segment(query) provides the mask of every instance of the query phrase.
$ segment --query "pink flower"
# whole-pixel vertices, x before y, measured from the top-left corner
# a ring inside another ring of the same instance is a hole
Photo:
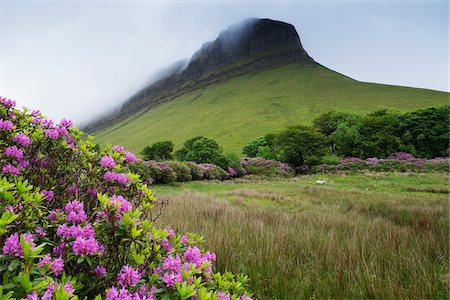
[[[64,260],[60,257],[58,258],[53,260],[51,263],[50,269],[53,271],[56,276],[59,276],[62,272],[64,268]]]
[[[91,224],[87,224],[87,225],[81,228],[81,227],[74,225],[71,226],[68,231],[69,231],[71,236],[74,238],[82,237],[86,239],[93,238],[95,237],[95,231]]]
[[[103,177],[105,181],[113,181],[115,179],[115,175],[116,173],[109,171],[107,171],[104,175]]]
[[[125,155],[125,160],[130,163],[132,163],[136,161],[136,156],[132,153],[127,151]]]
[[[130,266],[128,265],[124,265],[126,266],[123,266],[117,277],[118,283],[121,286],[125,287],[130,286],[134,287],[138,283],[141,278],[141,274]]]
[[[5,156],[12,158],[18,161],[21,161],[23,158],[23,151],[15,146],[10,146],[5,149]]]
[[[175,286],[176,282],[181,283],[182,281],[182,276],[181,272],[179,273],[165,273],[162,278],[162,280],[168,287]]]
[[[180,239],[180,243],[183,245],[187,245],[188,243],[188,237],[187,235],[183,235]]]
[[[45,131],[45,136],[49,137],[50,138],[56,140],[54,139],[58,139],[59,135],[59,130],[57,129],[49,129]]]
[[[64,127],[61,127],[57,128],[57,129],[60,136],[66,136],[68,133],[67,129]]]
[[[164,230],[166,231],[164,232],[168,233],[168,237],[171,238],[174,236],[174,230],[169,228]]]
[[[115,166],[115,162],[113,158],[110,156],[106,155],[102,157],[101,162],[101,166],[105,168],[109,168],[113,169]]]
[[[29,294],[24,298],[22,299],[27,300],[38,300],[38,295],[36,291],[34,291],[30,294]]]
[[[0,98],[0,102],[5,106],[11,108],[15,107],[16,106],[16,102],[10,99],[2,98]]]
[[[2,172],[5,174],[9,174],[13,176],[18,176],[20,171],[19,168],[16,167],[11,164],[8,164],[2,168]]]
[[[33,291],[33,292],[25,297],[24,300],[37,300],[39,299],[37,294],[36,291]]]
[[[125,174],[121,173],[117,173],[115,177],[115,179],[119,184],[123,184],[123,185],[127,183],[129,180],[129,179]]]
[[[165,238],[161,241],[161,245],[166,252],[170,252],[173,250],[173,246],[170,243],[167,238]]]
[[[78,237],[73,243],[73,251],[76,255],[83,256],[93,254],[95,254],[99,252],[99,245],[96,239],[94,238],[85,239],[82,237]]]
[[[190,263],[198,263],[201,258],[201,254],[200,249],[199,249],[196,247],[188,247],[188,248],[184,254],[184,260]]]
[[[52,296],[54,292],[55,287],[54,286],[54,282],[51,282],[48,287],[45,291],[44,294],[41,299],[44,300],[52,300]]]
[[[0,130],[9,131],[13,129],[13,123],[9,120],[5,120],[5,121],[1,119],[0,120]]]
[[[23,251],[21,246],[19,237],[18,233],[14,233],[9,237],[5,240],[5,242],[4,246],[2,250],[3,255],[11,255],[23,258]],[[29,233],[25,233],[24,235],[23,233],[24,240],[27,242],[31,242],[31,248],[34,248],[35,246],[33,239],[33,235]]]
[[[61,256],[63,255],[66,248],[66,243],[61,241],[59,245],[54,247],[52,251],[53,251],[53,254],[57,256]]]
[[[66,224],[63,224],[59,225],[56,232],[57,236],[61,237],[66,239],[70,237],[71,235],[69,228]]]
[[[79,188],[75,185],[73,186],[71,186],[67,189],[69,193],[74,194],[78,192]]]
[[[123,147],[121,146],[116,145],[116,146],[113,147],[113,150],[120,153],[124,153],[125,152]]]
[[[54,197],[54,192],[50,190],[46,191],[48,190],[43,190],[41,193],[42,197],[48,201],[52,201]]]
[[[102,278],[106,277],[107,274],[106,269],[104,266],[98,266],[94,268],[94,271],[97,277]]]
[[[215,295],[217,295],[219,300],[230,300],[231,298],[232,297],[228,294],[224,294],[226,293],[220,291]]]
[[[128,212],[131,210],[132,206],[130,202],[126,200],[121,196],[113,195],[110,199],[109,201],[111,205],[118,209],[121,212]]]
[[[50,265],[51,261],[51,259],[50,254],[46,254],[45,256],[40,259],[37,265],[39,267],[44,267],[48,265]]]
[[[181,258],[177,255],[176,257],[170,256],[164,259],[162,269],[165,271],[177,272],[180,271],[182,263],[181,260]]]
[[[27,135],[22,133],[23,134],[18,134],[13,137],[13,141],[16,143],[26,147],[28,147],[30,143],[30,139]]]
[[[71,296],[75,290],[74,289],[73,285],[69,282],[67,282],[64,286],[64,291]]]
[[[62,119],[60,123],[61,126],[68,128],[72,127],[72,121],[70,121],[72,120]]]
[[[74,223],[79,223],[87,220],[87,216],[84,211],[84,207],[83,203],[77,201],[77,200],[73,200],[75,201],[68,202],[65,207],[65,211],[68,215],[67,217],[67,221]]]

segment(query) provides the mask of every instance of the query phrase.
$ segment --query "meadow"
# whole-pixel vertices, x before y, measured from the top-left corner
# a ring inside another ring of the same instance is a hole
[[[255,138],[279,131],[293,125],[311,125],[313,120],[321,114],[333,110],[346,110],[357,113],[366,114],[376,110],[389,108],[405,112],[425,107],[448,104],[449,93],[422,89],[360,82],[323,67],[306,67],[296,64],[286,66],[257,73],[238,76],[228,81],[210,85],[205,88],[193,91],[163,104],[137,113],[133,116],[98,132],[94,132],[95,142],[103,146],[108,143],[122,145],[137,154],[150,144],[164,140],[172,140],[178,149],[185,140],[197,136],[206,136],[214,139],[228,152],[241,153],[242,147]]]
[[[158,198],[168,203],[163,214],[156,222],[160,226],[169,226],[180,232],[191,231],[202,235],[206,238],[205,246],[217,254],[217,269],[248,274],[251,279],[251,288],[260,299],[343,298],[382,298],[386,299],[435,298],[449,299],[449,276],[448,269],[449,261],[448,184],[449,176],[444,173],[368,173],[312,175],[283,179],[264,179],[250,176],[225,182],[191,182],[168,185],[157,185],[152,188]],[[317,179],[327,180],[327,185],[315,185]]]

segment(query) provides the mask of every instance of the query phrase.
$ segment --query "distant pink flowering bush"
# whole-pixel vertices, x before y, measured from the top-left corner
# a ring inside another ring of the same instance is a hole
[[[241,160],[241,167],[245,170],[244,174],[262,175],[269,176],[291,176],[294,174],[292,168],[287,164],[279,161],[273,160],[268,160],[264,158],[260,157],[255,157],[253,158],[246,158]]]
[[[246,276],[215,273],[214,268],[215,255],[198,247],[203,238],[191,234],[179,236],[170,229],[157,229],[148,217],[155,201],[152,192],[133,170],[137,166],[147,166],[121,147],[107,148],[96,152],[90,137],[86,137],[68,120],[62,120],[59,125],[44,117],[37,111],[21,111],[14,108],[16,102],[0,97],[0,247],[1,251],[0,266],[2,294],[5,299],[137,299],[240,299],[251,295],[247,290],[248,280]],[[165,163],[151,162],[162,177],[174,171]]]

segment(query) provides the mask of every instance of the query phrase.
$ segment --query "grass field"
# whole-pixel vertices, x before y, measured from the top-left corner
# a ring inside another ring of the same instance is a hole
[[[363,173],[365,174],[304,176],[291,179],[267,180],[252,178],[221,182],[192,182],[180,184],[153,186],[157,197],[169,199],[169,203],[158,224],[164,226],[170,226],[180,232],[189,231],[204,235],[207,248],[217,253],[217,268],[221,271],[228,270],[248,274],[252,280],[252,289],[260,299],[345,298],[422,299],[449,298],[448,286],[450,278],[449,270],[448,174],[419,174]],[[318,186],[314,183],[317,178],[328,180],[328,185]]]
[[[305,67],[294,64],[285,67],[237,77],[229,81],[209,86],[205,89],[190,93],[142,113],[136,115],[107,129],[94,133],[97,143],[103,145],[107,143],[121,144],[137,154],[146,146],[161,140],[172,140],[178,148],[187,139],[195,136],[202,135],[216,139],[225,150],[240,154],[242,146],[257,137],[283,129],[287,126],[299,124],[310,124],[313,119],[322,113],[335,109],[348,110],[361,113],[368,113],[378,109],[389,108],[406,111],[424,107],[444,104],[448,103],[449,93],[420,89],[359,82],[337,73],[323,67]]]

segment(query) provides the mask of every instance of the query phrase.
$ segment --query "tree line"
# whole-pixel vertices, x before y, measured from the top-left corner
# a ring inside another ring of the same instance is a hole
[[[384,158],[396,152],[408,152],[417,157],[430,158],[442,156],[448,156],[449,146],[449,105],[421,109],[405,113],[383,109],[364,115],[343,111],[331,111],[323,114],[314,120],[312,126],[297,125],[289,127],[279,133],[270,133],[262,137],[257,138],[243,147],[242,153],[248,157],[262,157],[266,159],[273,159],[288,163],[296,168],[305,165],[315,165],[344,157],[355,157],[366,158],[373,157]],[[224,154],[223,150],[216,141],[210,138],[199,136],[185,141],[182,148],[174,152],[174,144],[170,141],[157,142],[141,151],[146,160],[167,160],[176,159],[182,161],[191,161],[199,163],[212,163],[224,168],[232,165],[240,160],[236,154]]]

